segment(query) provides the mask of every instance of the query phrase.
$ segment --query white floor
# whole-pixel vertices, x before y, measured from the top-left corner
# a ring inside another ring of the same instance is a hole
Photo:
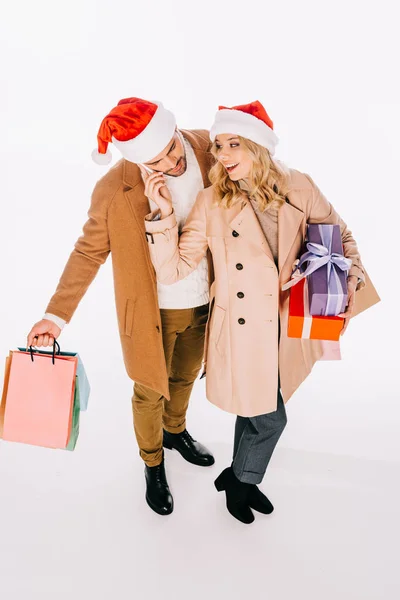
[[[82,415],[80,439],[74,454],[2,442],[0,446],[0,590],[4,600],[138,599],[180,599],[265,597],[275,600],[303,599],[308,600],[397,600],[400,596],[400,584],[398,575],[400,524],[400,468],[398,448],[398,424],[389,418],[391,398],[382,398],[382,411],[369,412],[379,388],[366,373],[356,381],[357,394],[348,382],[342,395],[341,377],[352,378],[350,361],[320,364],[302,390],[287,405],[289,421],[262,486],[277,508],[271,517],[257,514],[255,523],[247,527],[237,522],[225,511],[223,495],[214,491],[213,480],[230,459],[234,418],[211,406],[204,398],[204,381],[197,381],[189,414],[189,430],[215,452],[216,464],[207,470],[187,464],[176,452],[167,452],[167,472],[175,500],[175,512],[167,518],[154,514],[144,502],[144,476],[131,427],[130,388],[117,352],[107,362],[114,375],[111,379],[104,364],[95,366],[92,354],[86,360],[93,387],[88,413]],[[322,400],[320,391],[329,373],[336,375]]]

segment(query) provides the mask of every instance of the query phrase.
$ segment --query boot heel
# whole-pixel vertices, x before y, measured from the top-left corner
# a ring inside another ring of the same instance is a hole
[[[222,473],[214,482],[214,484],[218,492],[220,492],[224,490],[225,488],[223,475],[222,477]]]

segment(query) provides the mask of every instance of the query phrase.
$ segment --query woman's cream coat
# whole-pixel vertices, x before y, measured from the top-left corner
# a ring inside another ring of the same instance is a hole
[[[165,219],[153,220],[155,213],[146,216],[145,223],[150,253],[159,280],[165,284],[172,283],[187,276],[197,265],[209,247],[212,254],[215,276],[210,295],[210,315],[205,347],[205,361],[207,365],[206,388],[207,397],[212,403],[229,412],[243,416],[255,416],[276,410],[278,377],[279,372],[282,393],[285,403],[310,372],[315,362],[321,358],[323,351],[321,341],[287,338],[289,291],[281,292],[281,285],[290,279],[293,263],[299,255],[304,240],[307,223],[327,223],[340,225],[345,256],[352,260],[351,274],[359,276],[362,280],[356,293],[356,314],[375,304],[379,298],[362,265],[357,246],[347,226],[308,175],[290,169],[288,200],[280,209],[278,219],[279,273],[266,240],[250,202],[245,198],[228,209],[215,206],[214,189],[210,187],[200,193],[179,237],[174,213]],[[280,340],[278,344],[279,319],[281,327]]]

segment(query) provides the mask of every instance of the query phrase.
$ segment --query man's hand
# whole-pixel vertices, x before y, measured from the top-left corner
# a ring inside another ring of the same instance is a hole
[[[172,200],[170,192],[165,183],[165,177],[163,173],[158,172],[150,174],[140,165],[138,165],[145,185],[145,196],[157,204],[161,211],[161,218],[164,218],[168,216],[172,213]]]
[[[54,340],[58,338],[62,330],[51,320],[43,319],[34,325],[28,335],[27,340],[27,348],[33,345],[38,347],[45,346],[51,346],[54,344]]]
[[[344,319],[343,327],[341,331],[340,335],[343,335],[347,328],[354,309],[355,299],[355,293],[358,281],[358,278],[353,275],[348,277],[347,281],[348,289],[348,302],[344,313],[340,313],[338,316]]]

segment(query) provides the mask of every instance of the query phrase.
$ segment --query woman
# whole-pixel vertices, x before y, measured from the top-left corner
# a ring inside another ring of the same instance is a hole
[[[220,107],[210,133],[216,162],[209,173],[212,186],[200,192],[180,236],[170,198],[162,175],[143,174],[147,194],[160,208],[146,217],[145,224],[150,253],[160,282],[170,284],[185,277],[197,266],[209,247],[213,258],[215,278],[210,290],[210,312],[206,337],[204,361],[207,365],[206,393],[210,401],[225,410],[237,415],[232,465],[224,470],[215,482],[217,490],[226,492],[227,508],[232,515],[244,523],[251,523],[254,519],[252,509],[269,514],[274,508],[257,486],[262,480],[274,449],[286,423],[285,403],[310,372],[315,361],[323,356],[321,341],[287,338],[289,292],[281,290],[282,285],[290,279],[293,263],[297,259],[304,241],[307,222],[340,224],[345,256],[353,261],[348,276],[349,300],[344,317],[343,333],[353,313],[357,289],[357,312],[363,310],[377,301],[373,287],[367,279],[355,241],[346,225],[308,175],[284,167],[273,158],[277,141],[272,122],[260,102],[230,108]]]

